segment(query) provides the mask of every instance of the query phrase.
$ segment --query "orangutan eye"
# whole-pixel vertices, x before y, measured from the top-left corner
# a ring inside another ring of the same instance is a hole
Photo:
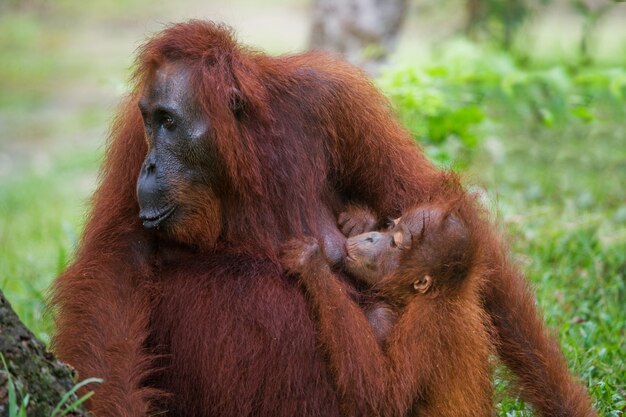
[[[160,123],[166,130],[170,131],[174,129],[175,127],[175,123],[172,117],[168,115],[163,115],[160,120]]]
[[[173,116],[169,112],[165,110],[160,109],[156,111],[154,118],[155,118],[156,126],[161,127],[169,131],[173,131],[176,127],[176,123]]]

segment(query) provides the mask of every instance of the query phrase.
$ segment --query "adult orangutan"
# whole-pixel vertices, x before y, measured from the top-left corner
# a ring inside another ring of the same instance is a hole
[[[318,52],[275,58],[238,46],[228,29],[209,22],[193,21],[169,27],[146,43],[139,52],[134,89],[121,108],[113,127],[99,187],[74,263],[54,282],[52,302],[58,326],[52,342],[59,357],[76,367],[81,378],[96,376],[105,379],[87,404],[96,416],[143,416],[160,410],[170,416],[339,416],[337,396],[316,343],[315,327],[298,286],[279,265],[279,246],[292,238],[309,234],[321,240],[326,255],[337,262],[343,255],[344,240],[334,221],[348,203],[362,204],[381,216],[396,216],[404,209],[446,194],[442,173],[431,164],[394,117],[385,99],[357,69]],[[557,343],[547,335],[527,284],[508,259],[501,243],[490,232],[481,237],[492,253],[483,302],[497,333],[499,354],[520,380],[524,396],[545,416],[594,416],[584,389],[571,378]]]

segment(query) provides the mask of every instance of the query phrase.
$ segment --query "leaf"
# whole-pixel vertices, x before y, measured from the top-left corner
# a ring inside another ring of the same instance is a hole
[[[581,106],[572,109],[572,114],[582,120],[587,122],[591,122],[594,118],[593,114],[592,114],[588,108]]]
[[[51,414],[51,417],[56,417],[60,411],[62,406],[67,402],[70,397],[74,394],[81,388],[91,383],[101,383],[104,381],[100,378],[89,378],[84,380],[77,384],[63,396]],[[82,400],[81,403],[90,397],[83,398],[88,395],[91,396],[92,392],[86,394],[81,397]],[[62,416],[72,410],[67,409],[58,415]]]

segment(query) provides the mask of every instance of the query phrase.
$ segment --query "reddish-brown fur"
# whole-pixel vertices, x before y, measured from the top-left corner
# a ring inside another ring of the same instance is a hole
[[[374,289],[400,317],[381,348],[373,330],[358,304],[351,300],[344,285],[331,270],[315,239],[294,240],[286,245],[282,261],[286,269],[299,275],[318,323],[319,337],[327,353],[330,373],[335,377],[345,416],[398,416],[415,415],[431,417],[493,416],[489,357],[492,345],[488,319],[483,309],[480,297],[486,256],[482,251],[481,240],[483,224],[477,221],[467,224],[452,223],[451,217],[463,212],[465,219],[475,219],[467,205],[460,202],[448,211],[438,204],[414,208],[405,213],[396,228],[386,231],[380,241],[386,249],[375,256],[381,257],[401,255],[398,264],[377,277]],[[394,233],[411,234],[412,246],[402,249],[385,245]],[[356,235],[353,245],[372,246]],[[360,369],[354,367],[353,363],[361,363]]]
[[[52,300],[57,328],[52,344],[59,356],[77,369],[81,378],[96,376],[105,378],[88,404],[97,416],[144,416],[150,411],[167,409],[170,416],[339,416],[338,402],[321,353],[317,350],[315,330],[299,287],[285,275],[278,263],[278,249],[285,240],[307,234],[323,239],[339,235],[333,219],[350,202],[374,209],[378,216],[396,216],[405,208],[447,194],[443,178],[395,119],[386,100],[362,73],[345,63],[317,52],[274,58],[237,46],[227,29],[211,23],[195,21],[170,27],[149,41],[140,52],[136,77],[137,87],[122,107],[112,129],[101,179],[75,261],[54,283]],[[213,195],[186,193],[180,201],[198,207],[208,203],[207,218],[179,225],[171,235],[142,229],[134,187],[148,146],[137,102],[141,89],[157,68],[170,62],[183,63],[191,72],[198,101],[214,127],[214,146],[223,163],[225,180]],[[509,261],[504,245],[489,231],[480,237],[492,255],[482,300],[496,330],[498,352],[522,383],[523,395],[546,416],[594,416],[586,391],[571,378],[557,343],[546,332],[525,279]],[[237,93],[242,116],[240,121],[231,113],[233,92]],[[355,360],[350,367],[356,372],[364,367]]]

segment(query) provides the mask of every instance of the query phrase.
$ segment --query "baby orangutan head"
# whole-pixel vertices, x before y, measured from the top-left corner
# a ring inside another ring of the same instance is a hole
[[[371,285],[384,284],[388,281],[394,281],[394,286],[401,283],[414,292],[425,293],[434,287],[451,283],[456,279],[466,276],[470,269],[473,249],[467,227],[454,213],[437,207],[421,206],[407,211],[402,217],[391,222],[388,228],[382,231],[366,233],[349,238],[346,243],[345,267],[349,274]]]

